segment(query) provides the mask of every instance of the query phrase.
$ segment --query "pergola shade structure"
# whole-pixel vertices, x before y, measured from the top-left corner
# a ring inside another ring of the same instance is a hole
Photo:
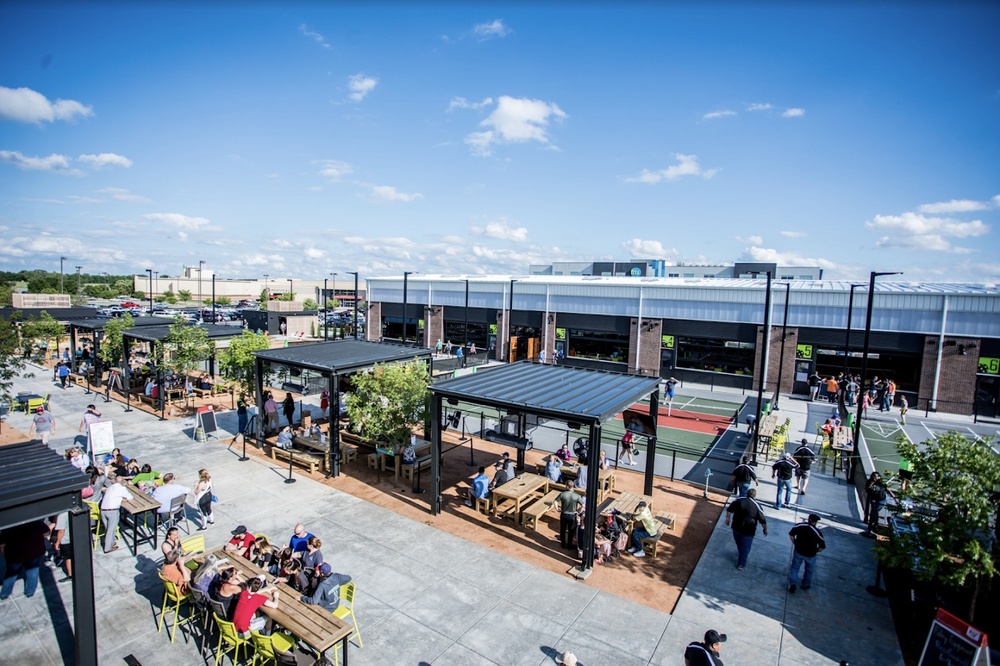
[[[602,425],[641,400],[648,398],[651,419],[656,423],[659,398],[659,379],[634,375],[572,367],[538,364],[523,361],[452,379],[443,380],[431,385],[432,401],[432,483],[431,510],[435,515],[441,512],[441,442],[442,400],[459,401],[488,406],[514,413],[539,416],[589,428],[590,452],[596,452],[600,446]],[[588,492],[586,496],[585,536],[583,570],[591,569],[594,557],[594,540],[597,517],[597,492]],[[652,491],[656,440],[654,435],[649,440],[646,462],[644,492],[650,495]],[[587,488],[596,489],[599,484],[599,467],[595,464],[587,464]]]
[[[91,317],[68,322],[71,349],[75,352],[70,354],[71,372],[78,372],[75,351],[80,331],[91,333],[93,343],[95,376],[99,387],[102,370],[102,362],[98,354],[102,340],[105,326],[111,319],[104,317]],[[163,327],[173,323],[172,319],[160,317],[135,317],[133,321],[133,329],[152,327]]]
[[[340,405],[341,378],[371,368],[380,363],[393,363],[424,359],[431,366],[433,358],[432,350],[408,346],[346,339],[336,341],[302,344],[256,352],[256,392],[257,414],[263,415],[265,364],[287,367],[300,381],[300,394],[308,391],[310,375],[321,378],[322,386],[330,393],[331,415],[329,466],[331,476],[339,476],[340,429],[339,418],[334,416]],[[263,422],[258,419],[258,438],[262,438]]]
[[[84,666],[97,666],[96,622],[89,510],[81,500],[81,490],[89,484],[89,478],[50,448],[38,442],[26,442],[0,447],[0,530],[69,511],[69,526],[74,568],[72,581],[75,636],[75,663]]]

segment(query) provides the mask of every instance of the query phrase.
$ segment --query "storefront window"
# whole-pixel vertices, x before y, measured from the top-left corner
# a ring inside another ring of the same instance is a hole
[[[622,362],[627,362],[629,343],[628,334],[568,329],[568,356]]]
[[[755,343],[698,338],[677,337],[677,368],[683,368],[719,372],[733,374],[752,375],[755,357]]]

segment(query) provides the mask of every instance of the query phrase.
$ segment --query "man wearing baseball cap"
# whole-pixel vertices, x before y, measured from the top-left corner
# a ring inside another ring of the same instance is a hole
[[[28,437],[31,437],[33,433],[37,432],[39,439],[46,445],[48,445],[50,436],[54,434],[55,424],[55,420],[53,416],[45,410],[44,406],[40,406],[36,408],[36,413],[32,418],[32,423],[29,429]]]
[[[310,596],[306,595],[301,596],[300,600],[307,604],[320,606],[326,610],[332,612],[340,605],[340,587],[352,581],[349,575],[333,573],[329,563],[324,562],[317,569],[319,581],[314,593]]]
[[[789,535],[794,547],[792,562],[788,578],[788,593],[795,593],[799,582],[798,572],[802,564],[805,563],[805,571],[801,583],[801,589],[806,590],[810,589],[814,570],[815,560],[819,551],[825,549],[825,541],[821,532],[817,527],[820,517],[816,514],[810,514],[806,522],[800,523],[790,530]]]
[[[255,537],[249,533],[245,525],[240,525],[231,532],[233,538],[225,545],[224,550],[242,556],[247,559],[252,559],[254,554],[255,544]]]
[[[726,634],[721,634],[715,630],[709,630],[705,634],[703,643],[693,642],[688,645],[685,651],[685,666],[724,666],[719,654],[722,643],[726,642],[727,638]]]

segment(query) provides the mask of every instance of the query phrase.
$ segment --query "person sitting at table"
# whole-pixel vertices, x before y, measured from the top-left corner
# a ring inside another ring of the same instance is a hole
[[[252,561],[258,566],[264,569],[268,569],[272,560],[276,557],[274,546],[269,541],[266,536],[262,536],[255,541],[256,552]]]
[[[321,550],[322,542],[318,537],[313,536],[307,542],[307,550],[301,559],[302,569],[297,578],[298,585],[298,589],[308,594],[315,586],[318,579],[316,575],[317,570],[324,561],[324,557]]]
[[[561,448],[557,451],[555,455],[563,461],[568,463],[572,461],[572,454],[567,443],[564,443]]]
[[[834,426],[831,419],[826,419],[825,423],[821,427],[821,429],[828,441],[832,442]]]
[[[106,455],[103,462],[104,465],[112,464],[116,462],[119,457],[122,459],[122,463],[123,465],[129,461],[129,458],[123,456],[119,448],[115,447],[112,452]]]
[[[191,493],[191,488],[175,483],[175,477],[173,473],[167,473],[162,477],[163,483],[152,492],[151,497],[154,501],[159,502],[161,506],[157,511],[160,515],[162,520],[172,520],[162,518],[171,513],[171,504],[177,498],[183,497]]]
[[[231,621],[235,604],[242,589],[240,584],[241,578],[235,567],[220,570],[217,579],[212,585],[209,590],[209,598],[222,604],[225,611],[225,620]]]
[[[85,471],[88,466],[88,461],[79,447],[72,447],[65,450],[65,457],[72,465],[81,471]]]
[[[107,479],[102,467],[88,466],[86,472],[90,479],[89,485],[81,491],[81,496],[85,499],[96,496],[99,497],[105,486]]]
[[[586,457],[578,459],[579,464],[577,466],[577,475],[573,483],[573,487],[585,491],[587,487],[588,465],[588,461]]]
[[[490,482],[485,472],[485,467],[480,466],[478,475],[472,481],[471,487],[467,490],[467,498],[464,503],[469,507],[473,506],[473,499],[476,498],[484,500],[488,499],[490,488]]]
[[[207,596],[212,588],[217,582],[220,572],[229,569],[233,569],[233,565],[219,558],[215,555],[210,553],[206,556],[204,561],[192,575],[191,580],[190,587],[199,590]]]
[[[180,531],[178,527],[170,527],[167,531],[166,537],[161,545],[161,550],[164,555],[175,553],[182,558],[188,554],[184,551],[181,545]]]
[[[280,550],[275,549],[275,552],[271,559],[268,569],[269,573],[275,576],[280,575],[280,571],[293,559],[293,551],[289,546]]]
[[[554,455],[550,455],[549,459],[546,463],[545,473],[547,478],[554,482],[560,482],[562,474],[561,470],[562,466],[562,460]]]
[[[276,582],[286,583],[294,588],[297,587],[298,577],[302,570],[301,560],[291,558],[286,561],[279,569],[276,575]]]
[[[302,595],[299,600],[310,605],[318,605],[331,613],[338,608],[340,600],[340,587],[352,581],[351,576],[343,574],[334,574],[329,563],[322,563],[318,570],[318,581],[315,591],[310,595]]]
[[[489,485],[489,489],[490,491],[510,481],[512,477],[509,475],[502,462],[498,462],[494,465],[495,473],[493,479]]]
[[[181,594],[188,594],[191,577],[191,571],[184,564],[184,560],[178,551],[169,551],[166,555],[162,566],[160,572],[163,577],[177,586],[178,590]]]
[[[307,546],[309,539],[313,538],[313,534],[307,531],[302,523],[297,523],[294,528],[289,543],[289,547],[292,551],[292,556],[298,558],[302,556],[307,550]]]
[[[265,577],[261,575],[253,578],[246,582],[240,593],[233,612],[233,622],[235,630],[245,637],[251,630],[261,632],[269,630],[272,623],[270,619],[256,614],[260,607],[278,608],[279,604],[280,591],[274,586],[267,586]]]
[[[503,452],[501,461],[503,464],[504,469],[507,473],[510,479],[514,479],[517,475],[514,460],[510,458],[509,452]]]
[[[600,470],[606,470],[610,469],[610,461],[608,460],[606,452],[602,449],[600,452],[598,465]]]
[[[279,433],[275,445],[279,448],[287,450],[291,448],[294,435],[290,427],[291,426],[285,426]]]
[[[405,447],[402,452],[402,465],[412,465],[416,464],[417,458],[414,445],[415,436],[412,436],[410,442]]]
[[[645,552],[642,546],[642,540],[651,536],[657,533],[657,526],[649,508],[645,501],[640,501],[637,506],[637,510],[632,519],[638,523],[633,528],[632,535],[633,547],[626,551],[640,558],[645,556]]]
[[[255,537],[248,533],[246,526],[240,525],[232,531],[232,539],[225,545],[224,550],[249,560],[253,558],[254,552]]]
[[[124,479],[130,479],[135,476],[137,470],[130,466],[131,461],[128,461],[119,453],[111,464],[112,470],[116,477]]]
[[[149,377],[146,382],[143,391],[145,396],[150,398],[154,397],[153,394],[153,390],[155,386],[155,383],[152,377]]]

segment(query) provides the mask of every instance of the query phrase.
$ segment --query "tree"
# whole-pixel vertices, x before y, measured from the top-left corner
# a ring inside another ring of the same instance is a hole
[[[20,338],[16,323],[0,317],[0,399],[9,403],[11,399],[14,378],[24,369],[23,357],[20,352]]]
[[[143,290],[135,290],[131,292],[131,296],[139,300],[146,300],[146,295]]]
[[[319,307],[318,303],[312,298],[308,298],[303,301],[303,311],[317,311]]]
[[[252,395],[255,391],[256,359],[253,352],[267,350],[270,345],[266,335],[253,332],[249,330],[244,330],[240,336],[232,338],[228,348],[222,350],[220,357],[220,369],[224,376],[239,383],[241,393]]]
[[[417,360],[408,363],[378,364],[371,369],[354,375],[352,379],[353,392],[347,396],[347,408],[350,419],[365,437],[377,441],[386,441],[393,444],[402,444],[408,441],[412,428],[422,423],[426,407],[426,399],[430,380],[426,363]]]
[[[180,301],[184,301],[186,302],[191,300],[191,294],[190,290],[182,289],[178,291],[177,296]]]
[[[133,291],[133,285],[132,281],[124,279],[119,279],[114,282],[113,289],[115,296],[124,295],[131,295]]]
[[[215,300],[215,304],[219,306],[227,306],[231,305],[231,299],[227,296],[218,296]]]
[[[196,369],[202,363],[212,356],[215,350],[214,343],[209,340],[207,331],[200,326],[188,324],[183,317],[178,316],[170,327],[170,334],[157,347],[157,363],[166,369],[182,376]]]
[[[126,313],[122,316],[110,319],[105,325],[103,330],[104,334],[99,348],[98,355],[103,362],[110,366],[118,365],[123,355],[123,333],[134,326],[134,320],[130,313]]]
[[[947,586],[962,587],[971,583],[971,597],[967,620],[974,621],[975,605],[981,579],[988,579],[998,573],[992,551],[991,521],[997,513],[997,489],[1000,485],[1000,460],[988,440],[971,440],[959,432],[950,431],[918,446],[907,439],[896,444],[899,455],[912,463],[913,480],[898,496],[902,503],[912,502],[916,509],[906,517],[916,530],[898,534],[878,545],[878,555],[883,562],[912,572],[918,580],[933,581]]]
[[[260,309],[265,312],[268,308],[268,304],[270,299],[270,294],[269,289],[265,288],[261,290],[259,299],[260,303]]]
[[[28,340],[40,341],[43,347],[47,348],[50,341],[55,340],[57,347],[59,339],[65,334],[65,329],[64,325],[55,320],[47,311],[42,310],[38,318],[28,320],[22,323],[21,328],[21,332],[23,337]]]

